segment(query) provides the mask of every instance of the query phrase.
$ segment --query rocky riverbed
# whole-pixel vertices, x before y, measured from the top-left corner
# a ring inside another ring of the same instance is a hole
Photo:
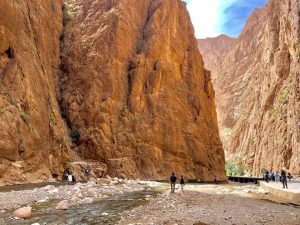
[[[87,225],[94,224],[114,224],[119,221],[120,213],[126,210],[145,204],[151,197],[155,197],[162,187],[160,183],[136,180],[128,180],[108,177],[95,180],[84,183],[79,182],[73,185],[67,185],[64,183],[58,183],[28,190],[19,190],[20,186],[17,187],[18,191],[8,191],[8,187],[5,188],[5,192],[0,192],[0,224],[6,225],[29,224],[27,225],[36,224],[60,225],[73,224]]]
[[[132,224],[139,225],[143,224],[164,225],[201,225],[205,224],[218,225],[273,225],[277,224],[284,225],[300,225],[300,208],[281,201],[259,187],[254,185],[229,184],[227,185],[187,185],[184,192],[178,190],[175,194],[170,194],[169,190],[161,194],[156,198],[150,200],[149,204],[124,212],[121,220],[118,224],[127,225]]]
[[[170,194],[169,184],[146,181],[132,180],[126,180],[115,178],[106,178],[73,185],[64,185],[60,186],[48,185],[44,187],[18,191],[0,192],[0,224],[11,225],[23,224],[28,225],[36,224],[59,225],[71,225],[75,224],[86,225],[111,225],[115,224],[130,225],[197,225],[206,224],[217,225],[221,224],[230,225],[272,225],[276,224],[289,225],[300,225],[300,208],[276,198],[260,187],[255,185],[246,185],[231,183],[223,185],[191,184],[186,185],[184,191],[176,190],[175,194]],[[13,211],[23,206],[32,206],[32,213],[27,220],[19,220]]]
[[[68,200],[68,206],[83,204],[88,204],[100,200],[108,198],[111,195],[121,195],[125,193],[136,192],[143,191],[141,190],[149,189],[154,186],[158,186],[158,184],[154,182],[141,181],[137,180],[127,180],[115,178],[102,178],[95,181],[90,181],[86,183],[81,183],[79,182],[73,185],[64,185],[58,186],[50,185],[40,188],[36,188],[32,190],[16,191],[4,192],[0,193],[0,210],[4,210],[17,208],[27,204],[38,203],[44,203],[54,199],[57,200]]]

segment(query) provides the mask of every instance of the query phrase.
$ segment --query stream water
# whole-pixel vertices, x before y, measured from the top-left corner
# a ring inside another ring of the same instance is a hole
[[[35,223],[39,223],[41,225],[101,225],[111,225],[116,224],[119,220],[122,212],[129,209],[142,205],[148,202],[149,197],[155,197],[159,194],[159,190],[154,189],[145,191],[129,193],[122,195],[117,195],[111,196],[107,199],[96,202],[92,204],[74,206],[67,210],[56,210],[52,208],[58,201],[53,200],[46,203],[37,205],[33,205],[33,210],[32,217],[27,220],[16,220],[11,217],[13,211],[9,211],[0,214],[0,225],[20,225],[18,224],[30,225]]]

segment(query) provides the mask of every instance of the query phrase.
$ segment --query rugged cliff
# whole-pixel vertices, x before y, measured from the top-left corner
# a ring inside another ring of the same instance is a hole
[[[296,174],[300,174],[300,75],[300,13],[300,1],[290,0],[281,1],[271,0],[263,9],[257,9],[250,17],[242,33],[235,41],[228,52],[228,45],[223,45],[218,38],[209,40],[211,44],[207,45],[207,41],[199,41],[200,49],[203,49],[204,61],[211,67],[214,86],[217,94],[216,102],[222,139],[224,140],[225,148],[228,152],[237,154],[241,156],[254,174],[259,174],[260,169],[278,170],[284,168]],[[218,54],[223,54],[223,58],[216,62],[211,60]],[[219,46],[219,51],[209,51],[214,43]]]
[[[224,154],[219,137],[214,102],[214,93],[210,78],[210,73],[204,69],[192,26],[184,3],[180,0],[122,0],[118,1],[104,0],[95,1],[89,0],[63,0],[39,1],[18,1],[2,0],[0,4],[0,178],[0,184],[7,182],[32,182],[60,176],[66,166],[84,165],[81,161],[95,161],[107,165],[109,175],[136,178],[166,178],[174,171],[188,178],[211,180],[215,175],[224,179]],[[106,167],[99,166],[102,175]]]
[[[108,166],[109,173],[120,176],[165,179],[174,171],[187,177],[211,180],[215,174],[224,179],[224,158],[222,146],[219,137],[214,102],[214,93],[210,80],[210,75],[204,68],[185,3],[179,0],[156,0],[84,1],[66,0],[71,19],[67,23],[64,34],[63,64],[65,65],[61,88],[62,92],[62,102],[73,130],[80,132],[80,139],[77,143],[80,154],[85,159],[96,159],[105,162]]]
[[[62,20],[62,1],[57,0],[47,1],[21,1],[1,0],[0,5],[0,184],[7,182],[27,182],[43,180],[52,176],[57,177],[61,172],[64,165],[74,155],[70,149],[67,131],[61,118],[56,92],[58,77],[57,73],[60,62],[60,37],[63,29]]]

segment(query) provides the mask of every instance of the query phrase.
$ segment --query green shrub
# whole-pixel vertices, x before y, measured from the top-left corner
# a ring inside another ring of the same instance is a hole
[[[27,124],[29,124],[31,120],[30,116],[28,112],[22,112],[21,115],[22,120]]]
[[[50,114],[50,121],[56,124],[56,119],[55,115],[53,111],[51,111]]]
[[[245,167],[243,162],[241,159],[237,162],[239,163],[235,163],[228,160],[225,161],[225,167],[226,175],[229,176],[241,176],[245,175]]]
[[[66,7],[64,7],[63,12],[63,20],[64,24],[72,19],[72,14],[70,10]]]

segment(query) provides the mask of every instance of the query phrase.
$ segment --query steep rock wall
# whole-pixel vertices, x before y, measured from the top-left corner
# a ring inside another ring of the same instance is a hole
[[[179,0],[128,0],[112,1],[108,0],[92,1],[66,0],[70,18],[66,25],[63,42],[64,50],[63,55],[64,73],[61,77],[62,104],[66,111],[69,123],[81,135],[77,143],[80,154],[85,159],[97,159],[107,164],[110,174],[119,176],[164,179],[174,171],[187,177],[211,181],[215,175],[224,180],[224,155],[218,132],[217,121],[214,102],[214,93],[210,79],[210,73],[204,69],[191,22],[186,9],[185,3]]]
[[[61,118],[56,94],[57,72],[60,63],[59,46],[62,29],[62,1],[58,0],[46,1],[19,1],[1,0],[0,5],[0,184],[22,182],[42,181],[52,176],[55,177],[59,175],[64,165],[72,156],[72,151],[70,150],[67,131]]]
[[[219,66],[211,68],[214,79],[214,85],[217,95],[216,101],[222,138],[225,142],[225,148],[228,152],[240,155],[244,160],[253,174],[260,175],[260,169],[279,170],[284,167],[295,174],[300,174],[300,92],[299,87],[300,55],[300,1],[290,0],[279,1],[271,0],[263,9],[257,9],[250,17],[243,31],[229,51],[224,55],[223,59],[218,62]],[[212,51],[205,51],[209,53],[204,55],[204,59],[208,64],[213,65],[210,59],[215,57],[209,54],[219,54]],[[219,45],[221,55],[226,46]],[[200,41],[200,49],[202,49],[201,45],[206,43]],[[220,41],[216,39],[217,46]]]

